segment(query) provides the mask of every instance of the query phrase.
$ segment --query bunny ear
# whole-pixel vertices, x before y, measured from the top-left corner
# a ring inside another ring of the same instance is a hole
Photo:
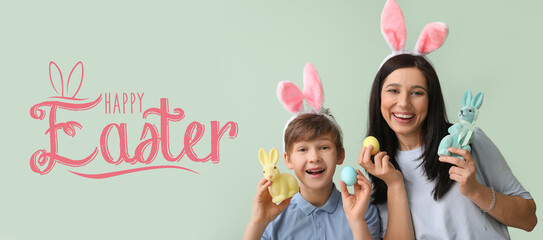
[[[77,85],[77,88],[75,92],[71,97],[74,98],[77,94],[81,87],[83,79],[84,73],[83,63],[80,61],[73,67],[70,73],[66,86],[66,94],[68,94],[69,90],[70,82],[72,79],[72,75],[73,77],[73,79]],[[76,68],[78,68],[78,66],[80,66],[80,70]],[[78,85],[77,82],[77,81],[79,81]]]
[[[448,34],[448,29],[446,24],[441,22],[434,22],[426,25],[422,31],[417,41],[415,50],[422,55],[427,54],[441,47],[445,40]]]
[[[404,17],[401,9],[398,4],[395,0],[388,0],[386,3],[381,15],[381,30],[384,37],[387,42],[394,52],[398,52],[402,50],[405,44],[406,40],[406,30]]]
[[[278,84],[277,90],[277,94],[278,98],[282,103],[283,105],[289,112],[294,113],[301,112],[303,105],[303,99],[304,97],[300,89],[293,83],[289,81],[283,81]]]
[[[270,151],[270,153],[269,158],[270,156],[270,160],[274,166],[275,165],[276,165],[278,161],[278,152],[276,148],[272,148]]]
[[[320,111],[323,104],[323,98],[322,85],[318,73],[314,67],[311,63],[307,63],[304,68],[303,78],[304,88],[303,94],[308,105],[312,107],[316,112]]]
[[[464,93],[462,101],[462,105],[463,107],[466,106],[470,106],[472,98],[472,94],[470,90],[468,90]]]
[[[266,164],[267,166],[268,160],[268,155],[266,151],[264,150],[266,149],[260,148],[259,151],[259,160],[260,164],[264,167]]]
[[[53,88],[57,94],[63,97],[64,95],[64,88],[62,72],[61,71],[57,64],[55,62],[51,61],[49,65],[49,73],[50,81],[52,85]],[[56,84],[55,84],[53,79],[57,79]],[[60,84],[58,83],[58,79],[60,79]],[[60,86],[60,88],[56,88],[59,86]],[[61,90],[60,94],[59,91],[59,90]],[[56,85],[57,87],[54,86]]]
[[[472,104],[472,106],[478,109],[481,107],[483,101],[484,95],[482,92],[480,92],[475,95],[471,104]]]

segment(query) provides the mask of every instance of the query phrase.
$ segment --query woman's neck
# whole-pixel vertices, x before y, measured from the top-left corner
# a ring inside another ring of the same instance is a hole
[[[405,151],[412,150],[418,148],[422,145],[421,140],[421,133],[417,133],[419,134],[414,134],[404,135],[396,134],[398,141],[398,147],[400,151]]]
[[[305,200],[309,202],[314,206],[317,207],[321,207],[325,205],[329,198],[332,192],[333,188],[333,184],[331,181],[330,185],[322,189],[312,189],[305,187],[301,186],[300,191],[300,193]]]

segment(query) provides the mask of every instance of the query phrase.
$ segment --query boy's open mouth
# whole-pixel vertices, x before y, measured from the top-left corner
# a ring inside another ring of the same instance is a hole
[[[323,173],[326,170],[324,169],[312,169],[310,170],[306,170],[306,174],[307,173],[311,175],[315,175]]]

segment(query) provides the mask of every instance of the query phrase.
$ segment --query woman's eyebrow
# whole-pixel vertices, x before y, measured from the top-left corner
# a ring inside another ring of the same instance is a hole
[[[424,87],[419,85],[416,85],[411,88],[413,89],[421,89],[425,91],[426,91],[428,90]]]
[[[390,87],[400,87],[401,85],[397,83],[389,83],[391,84],[387,84],[385,87],[385,88]]]
[[[395,83],[391,83],[386,85],[385,84],[384,88],[393,87],[401,87],[401,84]],[[425,91],[426,91],[428,90],[424,87],[420,85],[415,85],[410,88],[412,89],[421,89]]]

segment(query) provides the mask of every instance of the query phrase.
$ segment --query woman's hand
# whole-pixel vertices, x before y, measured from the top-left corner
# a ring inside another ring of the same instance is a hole
[[[523,229],[531,232],[537,223],[536,206],[533,199],[525,199],[521,197],[512,195],[503,195],[495,190],[495,198],[493,198],[491,189],[477,182],[475,173],[476,167],[475,161],[467,150],[455,148],[449,148],[450,152],[461,156],[464,160],[456,157],[448,156],[442,156],[438,159],[442,162],[446,162],[455,165],[449,169],[450,178],[459,183],[459,189],[461,193],[467,197],[482,209],[487,210],[494,202],[495,206],[487,212],[489,214],[497,220],[505,225]]]
[[[485,187],[477,182],[475,173],[476,171],[476,164],[469,151],[464,149],[454,148],[449,148],[449,151],[454,154],[460,155],[464,160],[457,157],[449,156],[443,156],[439,157],[439,161],[449,163],[455,165],[450,168],[449,173],[451,179],[459,183],[459,189],[462,194],[470,199],[476,193],[480,192],[482,187]]]
[[[371,153],[373,146],[368,146],[368,148],[363,147],[360,152],[358,162],[362,167],[366,169],[369,173],[385,182],[387,186],[387,192],[388,222],[388,227],[385,233],[384,239],[414,239],[414,234],[407,196],[405,189],[403,175],[392,164],[389,160],[391,158],[384,152],[379,152],[374,157],[374,162],[371,161]]]
[[[389,156],[384,152],[380,152],[375,155],[374,160],[374,164],[371,160],[371,152],[374,147],[370,145],[368,148],[364,147],[361,150],[359,154],[358,161],[359,165],[361,166],[374,176],[375,176],[382,180],[389,186],[401,183],[403,184],[403,176],[400,171],[396,170],[392,164],[389,160]]]

